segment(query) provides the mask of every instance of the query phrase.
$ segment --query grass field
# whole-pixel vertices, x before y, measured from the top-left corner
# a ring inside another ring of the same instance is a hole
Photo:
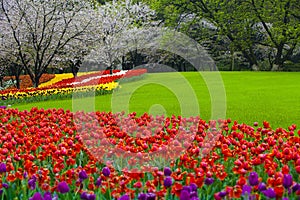
[[[131,82],[120,82],[121,88],[111,95],[99,96],[93,98],[89,98],[73,100],[62,100],[41,102],[26,104],[13,105],[12,107],[20,110],[29,109],[34,106],[41,108],[63,108],[73,110],[83,110],[90,111],[94,110],[114,112],[124,110],[128,112],[136,111],[139,116],[145,112],[149,112],[153,114],[160,114],[164,113],[169,116],[173,114],[178,115],[186,115],[195,113],[197,106],[200,110],[200,116],[207,121],[211,116],[211,100],[207,85],[200,74],[195,72],[185,72],[183,73],[163,73],[147,74],[144,79]],[[296,124],[300,127],[300,73],[278,72],[220,72],[225,87],[226,95],[226,118],[230,118],[236,120],[240,123],[246,123],[251,125],[257,121],[261,125],[264,120],[270,121],[272,128],[281,127],[287,128],[290,124]],[[209,87],[215,87],[210,85]]]

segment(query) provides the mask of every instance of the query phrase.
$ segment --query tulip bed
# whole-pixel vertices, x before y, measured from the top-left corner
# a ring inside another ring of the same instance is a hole
[[[77,96],[87,96],[91,93],[93,95],[100,95],[112,93],[113,89],[115,89],[118,85],[117,80],[121,79],[127,79],[132,77],[139,76],[147,72],[146,69],[135,69],[137,70],[126,71],[114,70],[112,75],[110,75],[108,70],[92,73],[85,74],[75,78],[69,78],[61,80],[57,82],[53,82],[50,80],[53,84],[38,88],[13,89],[9,89],[0,91],[0,96],[7,100],[6,104],[23,103],[34,102],[39,101],[52,100],[72,98],[73,93],[75,92]]]
[[[20,88],[22,89],[26,88],[33,87],[32,82],[29,76],[30,75],[20,75]],[[42,84],[47,82],[51,80],[55,77],[55,74],[43,74],[40,79],[40,83]],[[14,80],[14,78],[10,76],[5,76],[3,80],[5,81]],[[12,86],[8,89],[16,89],[16,87],[14,86]]]
[[[33,108],[29,111],[19,111],[15,109],[0,109],[0,129],[1,135],[0,142],[0,194],[2,199],[88,199],[118,199],[122,200],[131,199],[147,200],[156,199],[179,199],[183,200],[244,198],[249,199],[296,199],[300,197],[300,139],[295,125],[289,126],[287,130],[282,128],[272,129],[267,121],[262,124],[255,123],[251,126],[229,120],[205,121],[197,117],[186,118],[176,117],[151,116],[146,113],[139,117],[132,113],[126,116],[122,113],[93,112],[89,113],[79,112],[73,113],[67,110],[59,109],[41,109]],[[159,151],[166,152],[162,154],[170,158],[170,162],[162,166],[151,166],[141,165],[139,169],[129,168],[136,163]],[[108,147],[114,147],[111,151],[116,156],[120,150],[129,154],[123,155],[127,163],[119,169],[112,161],[104,160],[100,156],[105,154],[109,157]],[[181,144],[180,139],[183,135],[192,139]],[[178,151],[183,151],[180,155],[174,157]]]

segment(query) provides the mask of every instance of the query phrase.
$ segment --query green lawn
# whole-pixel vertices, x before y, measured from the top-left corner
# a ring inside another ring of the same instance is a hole
[[[265,120],[269,121],[272,127],[275,128],[280,126],[285,128],[294,123],[300,127],[300,73],[276,72],[221,72],[221,77],[224,83],[226,94],[226,100],[224,94],[211,100],[208,88],[212,91],[220,90],[220,94],[222,94],[222,86],[219,81],[211,78],[208,87],[200,73],[192,72],[186,72],[182,73],[161,73],[147,74],[144,79],[133,82],[120,82],[121,88],[111,95],[99,96],[92,98],[69,100],[62,100],[41,102],[26,104],[12,105],[20,110],[29,109],[34,106],[41,108],[63,108],[73,110],[83,110],[90,111],[95,110],[116,112],[123,110],[130,112],[136,111],[139,116],[145,112],[149,112],[155,115],[164,113],[169,116],[173,114],[186,116],[191,115],[196,115],[200,109],[200,115],[203,119],[208,120],[217,112],[217,116],[222,116],[223,109],[225,109],[227,118],[250,124],[256,121],[261,124]],[[216,72],[205,72],[203,77],[218,76],[213,74]],[[212,113],[211,111],[215,104],[221,105]],[[226,109],[222,104],[226,102]]]

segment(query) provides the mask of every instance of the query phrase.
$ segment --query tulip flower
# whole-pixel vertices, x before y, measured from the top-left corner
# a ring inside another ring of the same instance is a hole
[[[265,190],[262,192],[266,197],[271,198],[275,198],[276,196],[276,194],[273,188],[267,188],[269,189]]]
[[[50,192],[45,192],[43,197],[45,198],[42,200],[52,200],[52,196]]]
[[[186,190],[182,190],[180,194],[180,200],[190,200],[190,193]]]
[[[1,162],[0,165],[0,173],[5,173],[6,171],[6,164]]]
[[[130,197],[128,195],[124,195],[122,196],[117,200],[130,200]]]
[[[147,193],[147,198],[145,199],[150,200],[156,200],[156,195],[153,193]]]
[[[6,188],[6,189],[10,186],[6,183],[2,183],[2,187]]]
[[[8,107],[4,105],[2,105],[1,107],[0,105],[0,109],[6,109]]]
[[[67,193],[71,190],[70,189],[68,185],[65,181],[61,182],[60,182],[57,187],[58,191],[63,194],[66,193]]]
[[[172,184],[172,178],[168,176],[168,178],[167,176],[164,180],[164,186],[167,188],[171,186]]]
[[[33,190],[36,188],[36,179],[32,178],[31,177],[28,181],[28,185],[32,191]]]
[[[84,200],[87,200],[88,198],[88,194],[86,192],[82,192],[84,193],[81,193],[80,198]]]
[[[94,194],[89,194],[88,196],[88,200],[95,200],[96,199],[96,195]]]
[[[37,192],[30,198],[28,199],[31,200],[44,200],[44,199],[40,193],[38,192]]]
[[[81,181],[87,179],[88,177],[88,176],[85,170],[83,170],[79,172],[79,177]]]
[[[170,176],[172,173],[171,169],[169,167],[165,167],[164,170],[164,175],[166,176]]]
[[[189,192],[190,194],[191,190],[191,187],[189,186],[183,186],[182,191],[185,190]]]
[[[96,181],[95,185],[99,187],[100,186],[102,182],[101,177],[98,177]]]
[[[267,188],[266,189],[266,184],[262,182],[260,184],[259,182],[258,189],[260,192],[261,192],[266,190]]]
[[[295,192],[299,190],[300,190],[300,184],[299,183],[295,183],[292,187],[292,191]]]
[[[197,191],[197,187],[198,188],[196,184],[195,183],[191,183],[190,185],[191,191]]]
[[[287,189],[291,187],[293,183],[293,179],[291,174],[284,174],[283,182],[283,186]]]
[[[147,194],[143,193],[140,193],[138,196],[138,200],[147,200]]]
[[[249,176],[249,184],[252,186],[258,185],[259,183],[258,177],[259,178],[257,173],[255,172],[251,172]]]
[[[218,193],[218,196],[222,198],[226,196],[228,193],[227,191],[222,191]]]
[[[248,185],[243,185],[242,191],[242,195],[247,195],[248,197],[251,193],[252,187]]]
[[[204,182],[206,185],[210,185],[213,184],[214,180],[213,178],[206,178]]]
[[[107,177],[110,175],[110,169],[108,167],[104,167],[102,170],[102,174]]]

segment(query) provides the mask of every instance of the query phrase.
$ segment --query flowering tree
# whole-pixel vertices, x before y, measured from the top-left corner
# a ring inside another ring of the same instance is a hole
[[[86,34],[90,32],[89,28],[93,20],[93,10],[88,2],[79,0],[51,0],[47,1],[25,0],[1,0],[1,30],[5,31],[4,38],[8,47],[12,49],[16,49],[16,56],[20,61],[29,75],[35,87],[38,87],[40,78],[50,65],[55,65],[54,61],[60,60],[72,55],[69,51],[78,52],[83,45]],[[71,46],[73,48],[67,48]]]
[[[124,56],[127,47],[124,41],[124,36],[128,38],[126,39],[131,41],[136,34],[128,34],[128,31],[134,28],[146,26],[150,25],[155,16],[154,11],[149,8],[146,4],[140,3],[134,3],[130,0],[124,1],[117,1],[107,2],[106,4],[99,7],[96,12],[97,12],[97,29],[95,32],[95,45],[91,52],[87,57],[90,60],[100,63],[105,64],[108,68],[112,70],[114,62],[120,62],[121,57]]]
[[[7,74],[12,75],[10,76],[15,76],[16,83],[16,87],[20,89],[20,75],[24,69],[24,68],[18,56],[16,44],[13,42],[13,38],[10,35],[9,27],[5,25],[5,17],[3,13],[1,11],[0,16],[0,27],[1,31],[0,36],[1,40],[0,41],[0,72],[3,78]]]

